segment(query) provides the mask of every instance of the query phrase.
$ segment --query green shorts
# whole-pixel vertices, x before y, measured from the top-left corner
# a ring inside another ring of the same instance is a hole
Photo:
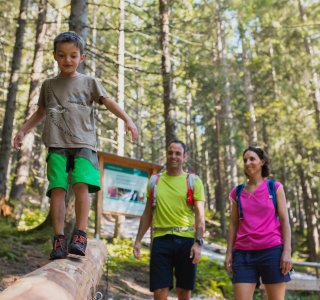
[[[100,190],[100,171],[87,159],[83,157],[79,156],[74,156],[74,167],[70,170],[72,179],[71,183],[73,185],[77,183],[84,183],[88,185],[89,193],[93,193]],[[67,192],[68,186],[68,178],[67,163],[68,157],[59,153],[49,152],[47,159],[47,177],[49,181],[49,184],[47,192],[47,196],[50,197],[51,195],[51,190],[55,188],[64,188]]]

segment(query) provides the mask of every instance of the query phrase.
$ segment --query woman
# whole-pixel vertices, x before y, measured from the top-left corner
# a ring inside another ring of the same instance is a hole
[[[235,186],[230,194],[230,199],[232,203],[230,222],[227,241],[227,250],[225,262],[225,267],[228,271],[233,273],[234,295],[234,299],[239,300],[245,300],[252,299],[256,285],[260,283],[260,278],[265,287],[267,294],[269,300],[280,300],[285,298],[285,283],[291,280],[289,273],[292,267],[291,252],[291,232],[287,213],[285,193],[282,184],[276,181],[274,185],[276,193],[276,207],[270,194],[268,185],[269,181],[265,179],[270,173],[268,156],[261,148],[249,147],[243,153],[244,170],[247,180],[241,192],[238,191],[238,198]]]

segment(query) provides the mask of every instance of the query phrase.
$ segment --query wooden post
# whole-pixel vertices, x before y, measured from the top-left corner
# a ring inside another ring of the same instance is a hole
[[[94,240],[89,240],[85,257],[69,255],[66,259],[55,260],[40,268],[26,275],[4,290],[0,295],[1,300],[54,300],[90,300],[94,298],[96,286],[98,285],[101,276],[103,272],[103,268],[107,255],[106,245],[102,241]]]

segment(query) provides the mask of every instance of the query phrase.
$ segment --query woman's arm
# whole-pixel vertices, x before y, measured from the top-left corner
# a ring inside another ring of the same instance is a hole
[[[291,269],[292,268],[291,247],[291,229],[290,227],[288,213],[286,205],[286,199],[284,191],[282,184],[278,189],[276,193],[277,199],[277,210],[281,227],[283,243],[283,251],[280,264],[280,267],[283,274],[287,274]]]

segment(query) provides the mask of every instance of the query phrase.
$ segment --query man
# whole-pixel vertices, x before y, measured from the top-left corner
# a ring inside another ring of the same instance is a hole
[[[174,140],[170,144],[167,150],[167,165],[166,172],[162,173],[156,184],[156,199],[151,199],[150,194],[150,185],[148,188],[148,198],[145,210],[141,218],[139,228],[133,250],[134,256],[138,259],[140,259],[141,240],[153,221],[153,233],[154,239],[152,245],[150,263],[150,290],[154,292],[154,300],[161,300],[167,299],[169,291],[173,286],[173,274],[175,274],[176,280],[176,288],[178,299],[183,300],[191,299],[191,291],[195,288],[196,265],[199,261],[201,256],[201,247],[203,244],[203,236],[205,228],[204,207],[205,198],[203,185],[199,177],[194,176],[193,196],[194,204],[190,206],[187,202],[187,194],[188,190],[187,177],[188,174],[183,171],[183,164],[186,159],[186,148],[184,143],[178,140]]]

